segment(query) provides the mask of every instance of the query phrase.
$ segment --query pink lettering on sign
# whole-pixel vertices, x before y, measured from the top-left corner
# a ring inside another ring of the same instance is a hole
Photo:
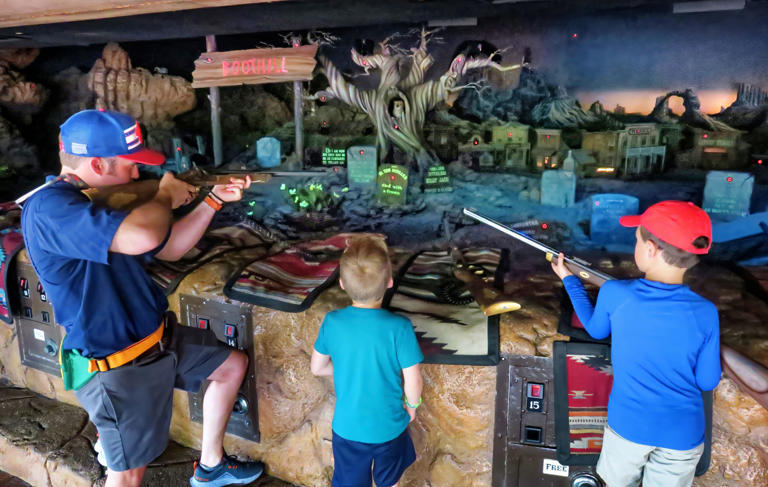
[[[276,58],[270,57],[268,58],[253,58],[245,60],[237,60],[230,62],[222,61],[222,76],[225,77],[229,76],[246,75],[250,74],[253,75],[277,73],[288,73],[286,65],[286,57]]]

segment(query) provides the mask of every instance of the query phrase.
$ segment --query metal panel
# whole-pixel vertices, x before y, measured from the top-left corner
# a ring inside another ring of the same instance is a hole
[[[9,280],[9,285],[13,287],[11,295],[16,304],[11,307],[17,312],[15,319],[17,326],[18,345],[22,364],[29,367],[60,377],[60,370],[58,360],[58,352],[63,336],[63,330],[56,322],[52,307],[31,264],[16,261],[14,276]]]
[[[498,367],[493,459],[492,487],[566,487],[574,485],[589,486],[602,486],[592,467],[572,466],[567,469],[568,473],[564,476],[558,474],[559,465],[556,461],[554,411],[553,367],[552,358],[503,354]],[[534,405],[530,404],[532,393],[541,396],[540,400],[534,397]],[[530,390],[528,386],[541,386],[541,389]]]
[[[248,440],[256,442],[260,441],[256,380],[257,375],[255,358],[253,352],[251,306],[223,303],[188,295],[180,295],[180,317],[182,325],[200,328],[207,328],[213,332],[211,336],[220,341],[245,352],[249,358],[249,363],[243,383],[239,390],[233,410],[227,425],[227,432]],[[202,423],[203,398],[209,383],[204,381],[198,393],[189,393],[190,420]]]

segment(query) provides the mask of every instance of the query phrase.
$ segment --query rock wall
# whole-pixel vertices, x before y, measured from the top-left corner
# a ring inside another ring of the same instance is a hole
[[[257,362],[261,443],[255,443],[227,434],[224,445],[228,452],[263,459],[272,475],[308,487],[328,487],[332,473],[331,422],[335,399],[332,380],[311,376],[308,359],[323,316],[329,311],[350,304],[345,292],[334,286],[320,295],[310,309],[302,313],[287,313],[253,306],[254,352]],[[495,400],[496,367],[424,365],[424,403],[410,429],[419,457],[403,478],[402,487],[478,487],[491,485],[493,420]],[[697,487],[768,485],[768,412],[725,377],[715,391],[712,461],[708,473],[694,482]],[[545,262],[524,253],[513,255],[515,274],[507,276],[506,290],[515,294],[523,309],[501,316],[502,353],[550,356],[553,341],[566,338],[557,333],[561,287]],[[744,281],[726,268],[702,266],[691,273],[691,288],[716,301],[721,311],[722,340],[768,366],[768,331],[763,324],[768,316],[768,304],[747,291]],[[71,394],[62,390],[60,380],[20,366],[14,328],[0,324],[0,373],[14,383],[68,403],[75,403]],[[170,298],[171,308],[179,312],[179,294],[195,295],[224,302],[221,290],[225,280],[240,264],[259,255],[264,250],[257,249],[209,263],[188,276]],[[187,394],[177,391],[174,397],[174,412],[170,436],[183,445],[200,448],[201,425],[190,421]],[[631,276],[634,268],[628,259],[594,259],[605,271],[618,276]],[[404,260],[405,252],[394,252],[395,265]]]
[[[181,77],[162,74],[153,74],[143,68],[133,68],[127,52],[114,43],[110,43],[105,46],[102,57],[95,62],[88,75],[88,86],[96,95],[95,108],[115,110],[131,114],[135,118],[149,127],[169,129],[173,126],[172,118],[194,108],[196,102],[191,83]]]

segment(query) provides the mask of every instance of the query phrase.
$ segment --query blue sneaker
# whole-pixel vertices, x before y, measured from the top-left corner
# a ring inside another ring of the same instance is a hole
[[[196,463],[194,473],[190,480],[191,487],[220,487],[232,485],[241,485],[251,483],[260,477],[264,471],[264,464],[258,461],[248,462],[241,462],[232,457],[225,454],[220,462],[216,467],[209,469],[203,467]]]

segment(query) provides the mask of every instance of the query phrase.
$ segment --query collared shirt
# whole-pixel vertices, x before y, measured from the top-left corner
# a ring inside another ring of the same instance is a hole
[[[131,345],[155,331],[168,304],[163,290],[153,282],[143,269],[141,262],[151,254],[136,256],[110,252],[109,248],[118,228],[129,213],[94,204],[80,192],[79,188],[67,181],[60,180],[37,192],[25,202],[22,212],[22,230],[28,254],[54,309],[56,319],[66,330],[66,336],[62,344],[63,349],[77,349],[86,357],[104,357]]]

